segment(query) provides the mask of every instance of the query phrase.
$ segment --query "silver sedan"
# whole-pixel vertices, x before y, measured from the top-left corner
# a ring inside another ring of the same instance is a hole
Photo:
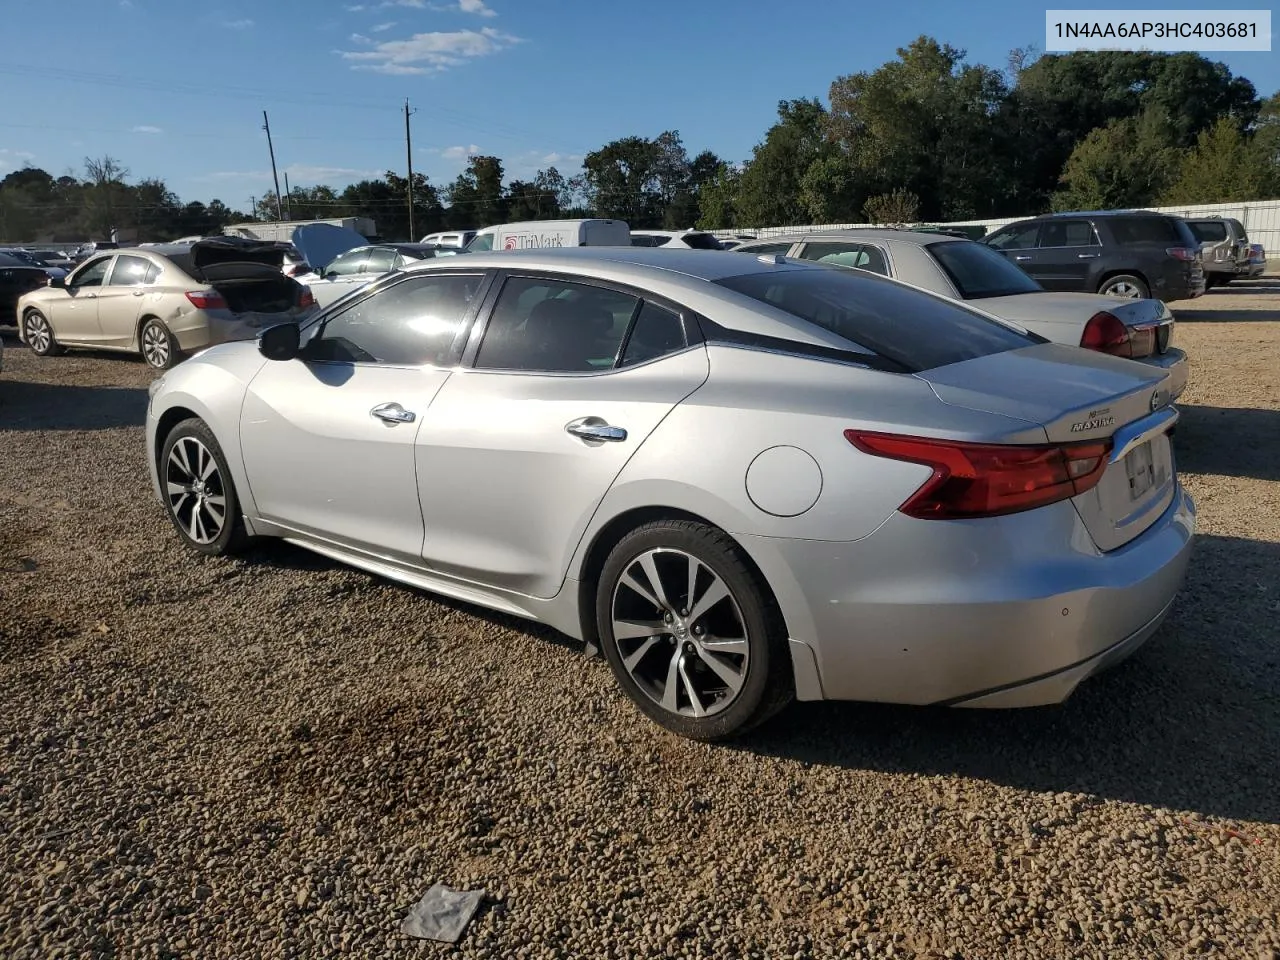
[[[232,553],[254,536],[279,537],[365,570],[444,595],[547,623],[604,653],[622,690],[653,720],[682,735],[714,741],[747,730],[797,697],[990,707],[1051,704],[1146,641],[1168,613],[1185,574],[1196,512],[1174,469],[1167,370],[1055,343],[955,302],[873,274],[729,252],[584,248],[479,254],[433,261],[384,277],[302,326],[286,325],[202,352],[152,384],[145,447],[155,491],[183,543],[203,555]]]

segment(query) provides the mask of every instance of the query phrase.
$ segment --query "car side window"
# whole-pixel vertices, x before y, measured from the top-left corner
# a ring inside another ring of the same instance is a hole
[[[997,232],[983,242],[998,250],[1015,250],[1032,248],[1036,246],[1040,228],[1040,223],[1032,223],[1016,227],[1011,227]]]
[[[109,255],[89,262],[86,266],[75,274],[70,285],[79,288],[98,287],[102,286],[113,257]]]
[[[154,263],[149,263],[143,283],[149,285],[155,283],[160,276],[161,270],[159,266]]]
[[[368,259],[363,271],[367,273],[384,273],[393,269],[397,254],[394,249],[376,248],[369,252]]]
[[[307,362],[370,363],[400,366],[447,365],[456,362],[454,343],[461,331],[469,310],[482,285],[483,274],[410,277],[361,300],[329,319],[305,346],[302,356]]]
[[[801,251],[800,258],[817,262],[864,270],[886,276],[889,272],[886,260],[882,252],[873,245],[832,241],[807,242]]]
[[[642,306],[628,335],[619,366],[624,367],[646,362],[683,349],[687,344],[682,320],[676,313],[646,301]]]
[[[503,286],[484,334],[476,362],[479,369],[568,373],[584,373],[613,368],[639,299],[623,293],[569,281],[511,277]]]
[[[325,277],[334,276],[349,276],[362,273],[369,257],[369,249],[362,248],[341,254],[337,257],[325,268],[324,273]]]
[[[1087,220],[1063,220],[1044,223],[1040,235],[1039,248],[1101,246],[1091,223]]]
[[[109,281],[109,286],[138,286],[145,284],[148,268],[152,266],[149,261],[140,257],[121,255],[116,258]]]
[[[740,252],[755,255],[782,254],[786,255],[792,246],[792,242],[784,242],[755,244],[748,246],[745,245],[738,248],[736,252]]]
[[[471,252],[481,252],[493,250],[494,238],[494,234],[485,234],[476,237],[468,244],[467,250]]]

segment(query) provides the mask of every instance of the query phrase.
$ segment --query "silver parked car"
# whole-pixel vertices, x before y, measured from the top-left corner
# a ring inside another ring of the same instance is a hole
[[[994,707],[1052,703],[1147,640],[1170,610],[1188,562],[1196,511],[1176,475],[1169,434],[1179,414],[1168,402],[1168,371],[1056,343],[952,301],[873,274],[727,252],[604,247],[473,254],[429,261],[375,282],[304,325],[265,330],[257,343],[222,344],[154,382],[145,425],[153,488],[183,542],[200,554],[228,554],[252,536],[276,536],[390,579],[549,624],[604,651],[620,687],[656,722],[691,738],[720,739],[752,727],[795,697]]]
[[[150,366],[166,370],[188,353],[223,341],[254,338],[260,330],[284,322],[301,323],[317,311],[313,297],[306,287],[281,272],[284,245],[222,236],[186,244],[115,250],[88,259],[68,276],[21,296],[16,307],[20,338],[39,356],[56,355],[71,346],[140,353]]]
[[[851,229],[839,231],[783,236],[741,244],[735,253],[776,254],[890,276],[941,295],[967,302],[984,311],[1018,323],[1054,342],[1076,345],[1140,361],[1167,370],[1172,399],[1177,400],[1189,380],[1186,354],[1172,345],[1175,321],[1170,309],[1160,300],[1107,296],[1083,292],[1049,291],[1002,255],[983,244],[943,234],[889,229]]]

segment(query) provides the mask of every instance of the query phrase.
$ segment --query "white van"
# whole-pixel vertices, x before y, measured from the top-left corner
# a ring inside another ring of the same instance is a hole
[[[551,220],[504,224],[481,229],[466,248],[467,252],[555,247],[599,246],[631,246],[629,225],[625,221],[602,219],[581,219],[577,220]]]

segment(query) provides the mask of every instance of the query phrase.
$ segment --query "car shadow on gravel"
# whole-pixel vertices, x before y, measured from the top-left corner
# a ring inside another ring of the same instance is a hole
[[[1280,481],[1280,410],[1179,404],[1180,417],[1174,442],[1178,470],[1190,473]]]
[[[44,431],[48,430],[71,431],[115,429],[124,426],[142,426],[145,420],[147,401],[146,388],[58,385],[6,379],[0,375],[0,430]]]
[[[1276,309],[1224,309],[1215,305],[1206,304],[1202,307],[1189,308],[1180,306],[1171,308],[1177,323],[1209,322],[1218,323],[1241,322],[1271,322],[1280,321],[1280,297],[1276,297]],[[1200,304],[1202,300],[1198,300],[1194,303]]]
[[[1280,649],[1274,625],[1280,617],[1280,544],[1228,537],[1198,536],[1186,586],[1171,616],[1153,639],[1123,664],[1082,684],[1067,702],[1055,707],[1000,711],[897,707],[877,704],[800,703],[732,747],[812,764],[899,774],[976,778],[1024,790],[1079,793],[1226,818],[1280,824],[1280,790],[1275,789],[1275,758],[1280,757]]]

